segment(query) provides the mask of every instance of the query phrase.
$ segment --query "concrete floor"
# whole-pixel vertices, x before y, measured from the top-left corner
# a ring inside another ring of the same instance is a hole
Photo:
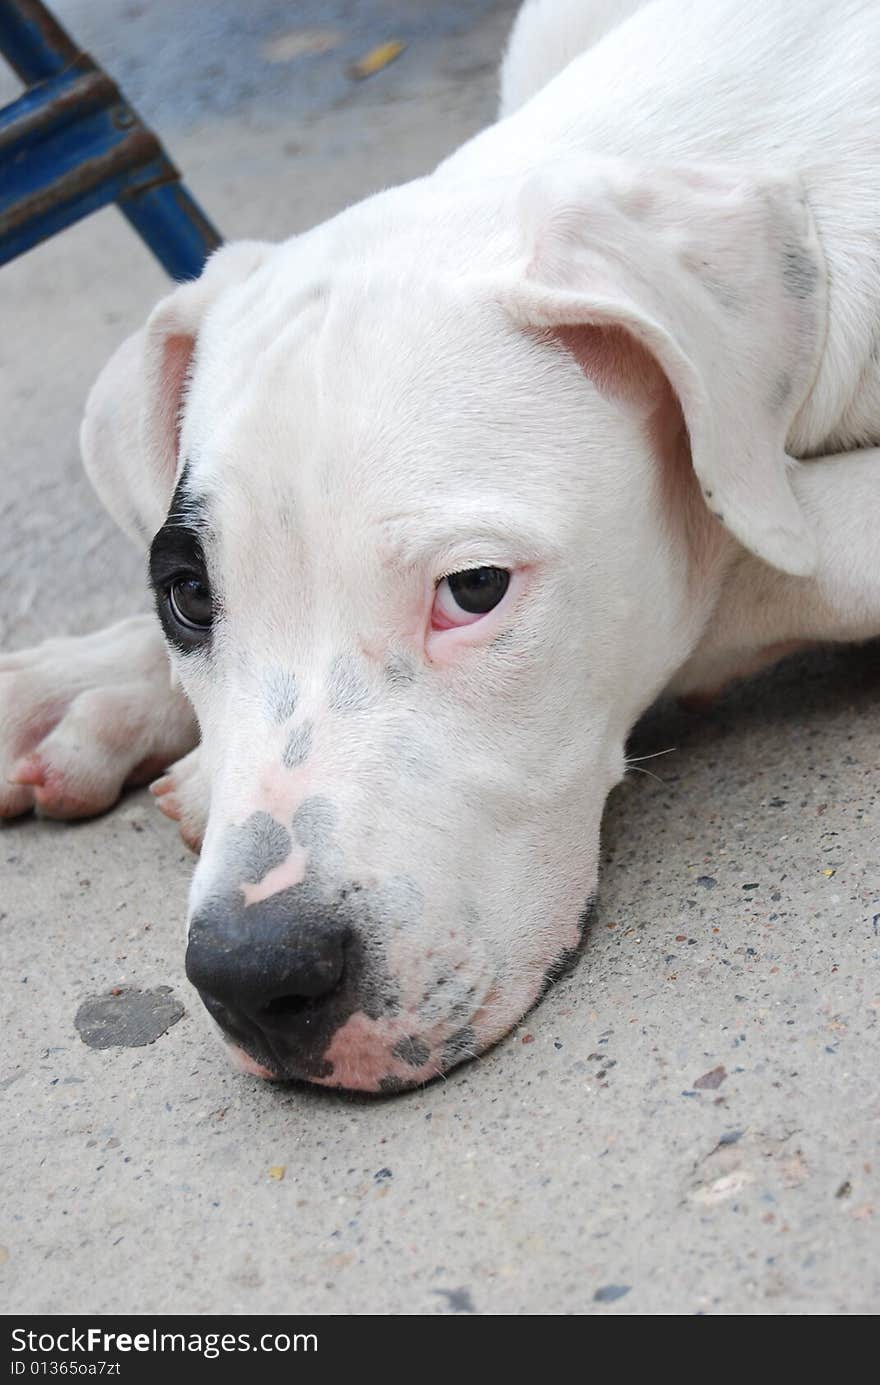
[[[878,649],[870,646],[800,659],[732,693],[700,719],[661,707],[638,728],[636,754],[675,748],[615,792],[606,818],[600,904],[582,962],[497,1050],[428,1090],[375,1101],[262,1084],[229,1070],[184,979],[181,922],[192,859],[144,793],[132,795],[105,819],[73,827],[21,820],[0,835],[6,1041],[0,1065],[0,1298],[6,1312],[864,1314],[878,1310],[880,807],[877,803]],[[58,15],[122,78],[227,236],[283,237],[379,186],[421,172],[492,115],[494,63],[514,7],[508,3],[253,4],[184,5],[55,0]],[[0,635],[6,648],[97,626],[146,603],[140,560],[101,513],[78,468],[76,430],[86,389],[118,340],[142,320],[165,281],[117,213],[109,210],[0,272],[0,477]],[[151,1046],[95,1049],[82,1043],[73,1022],[82,1000],[116,987],[165,985],[187,1011]],[[411,39],[404,57],[361,86],[343,77],[346,64],[373,43],[398,34]],[[325,52],[295,56],[303,28],[336,35]]]

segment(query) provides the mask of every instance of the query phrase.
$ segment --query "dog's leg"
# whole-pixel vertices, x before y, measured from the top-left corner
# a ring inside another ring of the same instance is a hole
[[[880,635],[880,447],[802,463],[793,478],[793,487],[818,542],[819,560],[814,575],[796,578],[773,569],[741,549],[722,587],[720,599],[702,643],[674,679],[669,690],[693,702],[713,697],[728,681],[747,676],[808,644],[830,642],[860,642]]]
[[[86,637],[49,639],[35,648],[0,656],[0,817],[13,817],[33,809],[47,817],[71,819],[97,814],[112,806],[125,786],[145,783],[192,750],[198,741],[198,728],[190,705],[179,686],[174,685],[161,630],[154,616],[143,614]],[[184,834],[188,841],[198,836],[195,807],[189,802]]]
[[[205,775],[202,750],[198,747],[172,766],[163,776],[150,785],[150,791],[155,795],[159,809],[167,816],[179,822],[182,839],[196,852],[200,848],[206,825],[210,791],[208,780]]]

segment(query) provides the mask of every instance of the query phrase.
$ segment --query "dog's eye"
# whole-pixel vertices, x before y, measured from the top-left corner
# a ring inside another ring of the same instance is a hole
[[[195,576],[177,578],[168,589],[168,599],[171,612],[176,622],[184,628],[199,632],[207,630],[211,626],[213,612],[211,592],[207,585]]]
[[[449,575],[438,584],[432,614],[433,628],[444,629],[474,623],[497,606],[505,595],[510,581],[510,573],[504,569],[486,566]]]

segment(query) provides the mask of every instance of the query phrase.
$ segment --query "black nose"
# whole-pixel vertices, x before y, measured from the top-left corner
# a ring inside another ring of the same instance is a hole
[[[255,905],[247,909],[217,908],[195,918],[191,926],[186,956],[186,973],[214,1017],[239,1043],[275,1054],[314,1025],[332,996],[338,995],[343,985],[350,927],[331,918],[280,916],[276,910]]]

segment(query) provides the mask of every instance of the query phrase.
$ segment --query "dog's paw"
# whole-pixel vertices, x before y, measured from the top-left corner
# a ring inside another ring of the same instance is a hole
[[[71,819],[94,815],[112,807],[125,786],[145,783],[191,748],[199,739],[194,713],[180,688],[172,686],[167,656],[158,623],[152,616],[141,616],[85,637],[51,639],[32,649],[0,656],[0,817],[13,817],[33,809],[47,817]]]
[[[204,772],[202,750],[198,747],[175,764],[160,778],[150,785],[150,791],[155,795],[159,809],[168,817],[178,822],[183,840],[195,853],[200,850],[207,821],[209,806],[209,785]]]

